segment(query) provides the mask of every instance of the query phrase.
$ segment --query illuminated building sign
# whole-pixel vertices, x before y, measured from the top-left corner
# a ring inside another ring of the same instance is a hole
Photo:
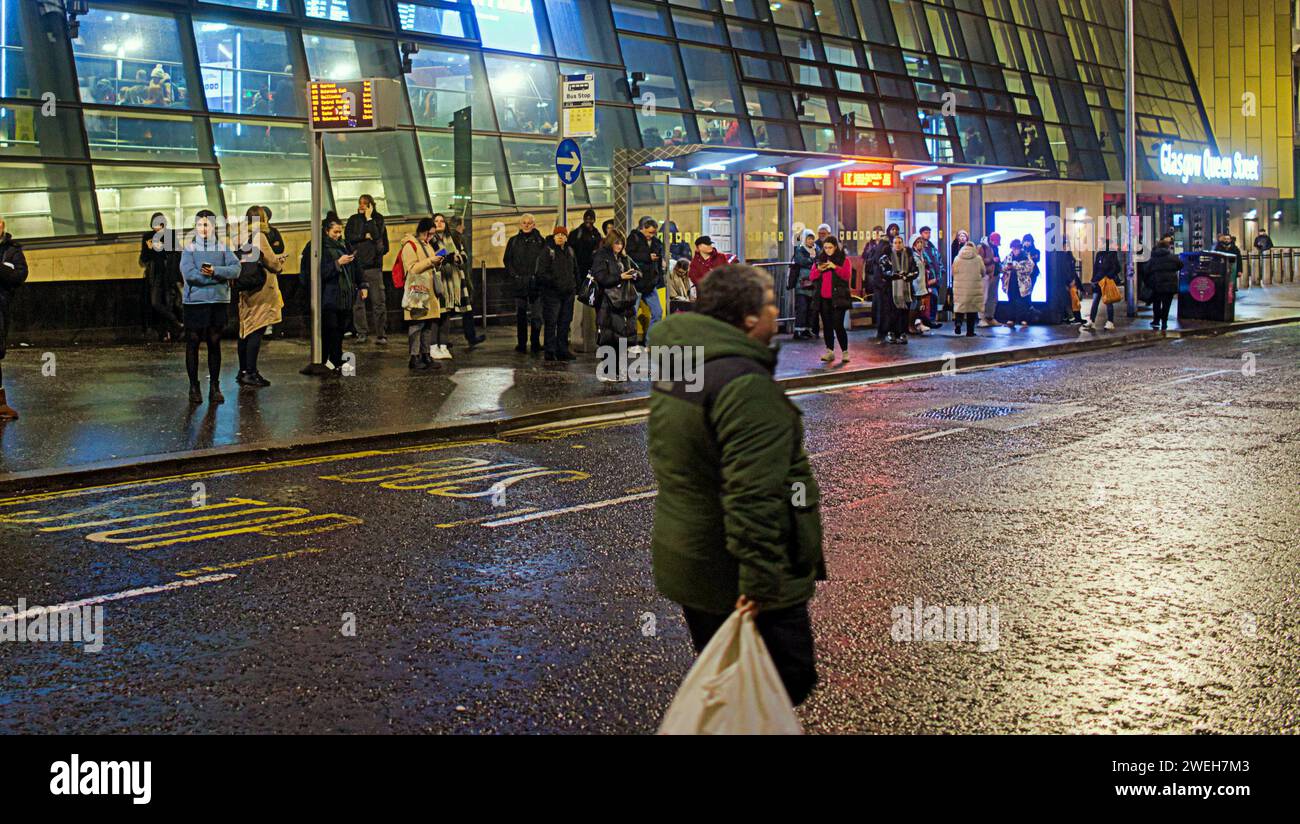
[[[892,189],[895,184],[895,176],[892,169],[886,170],[860,170],[840,172],[839,188],[847,190],[877,190]]]
[[[1261,180],[1261,163],[1258,155],[1248,158],[1237,152],[1230,156],[1215,155],[1208,147],[1199,153],[1177,151],[1170,143],[1162,143],[1159,152],[1159,170],[1162,175],[1179,179],[1184,183],[1194,180],[1217,182],[1257,182]]]

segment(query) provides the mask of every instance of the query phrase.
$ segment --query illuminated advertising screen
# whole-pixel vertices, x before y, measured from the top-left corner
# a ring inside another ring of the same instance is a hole
[[[1021,239],[1026,235],[1031,235],[1040,254],[1039,268],[1040,273],[1034,285],[1031,295],[1031,301],[1040,303],[1047,301],[1048,282],[1047,271],[1047,256],[1045,242],[1047,213],[1044,209],[994,208],[991,231],[999,234],[1002,238],[998,253],[1004,261],[1010,253],[1010,242],[1014,239]],[[999,301],[1010,300],[1007,292],[999,283]]]
[[[309,113],[312,130],[319,131],[373,130],[377,128],[375,120],[375,93],[372,81],[367,80],[345,82],[315,81],[310,84],[309,97]]]

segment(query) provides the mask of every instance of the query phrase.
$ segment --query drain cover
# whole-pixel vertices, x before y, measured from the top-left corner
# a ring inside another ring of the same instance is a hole
[[[1005,406],[993,406],[969,404],[956,404],[919,413],[916,417],[929,419],[967,422],[980,421],[1006,416],[1022,411],[1020,408]]]

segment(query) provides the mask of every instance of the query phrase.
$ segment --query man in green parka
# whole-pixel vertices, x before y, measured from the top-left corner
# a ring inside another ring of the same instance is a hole
[[[658,347],[690,347],[703,380],[685,380],[683,375],[659,375],[650,400],[649,453],[658,488],[652,545],[654,579],[661,594],[682,605],[694,647],[698,654],[735,608],[751,612],[794,705],[803,702],[817,681],[808,603],[815,593],[815,581],[824,579],[818,489],[804,448],[801,414],[773,378],[777,355],[769,344],[777,329],[778,311],[770,277],[749,266],[734,264],[717,268],[700,282],[694,312],[676,314],[651,329],[652,357]]]

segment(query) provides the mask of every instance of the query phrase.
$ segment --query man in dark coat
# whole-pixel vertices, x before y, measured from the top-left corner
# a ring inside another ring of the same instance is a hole
[[[355,253],[355,265],[365,286],[367,297],[362,299],[359,292],[353,315],[358,344],[365,342],[372,325],[378,345],[387,345],[386,328],[387,319],[386,294],[383,273],[383,259],[389,248],[384,216],[377,211],[373,197],[365,193],[358,199],[358,211],[349,217],[345,226],[345,239]],[[367,301],[373,314],[373,323],[368,327],[366,312]]]
[[[568,245],[574,253],[577,265],[577,275],[580,280],[584,279],[591,269],[592,257],[604,238],[595,224],[596,216],[595,210],[587,209],[583,215],[583,223],[572,232],[568,240]]]
[[[794,705],[804,701],[818,679],[807,603],[815,594],[815,581],[825,579],[818,486],[804,448],[801,415],[773,377],[777,355],[769,344],[777,329],[778,310],[770,276],[741,263],[715,269],[699,284],[696,311],[672,315],[652,331],[652,347],[682,347],[681,352],[696,353],[694,381],[688,369],[656,379],[650,399],[649,458],[659,486],[652,536],[652,564],[656,586],[663,595],[682,606],[695,650],[700,652],[734,609],[752,616]]]
[[[536,228],[536,222],[533,214],[524,214],[519,221],[520,231],[507,242],[503,260],[507,276],[510,280],[516,311],[517,343],[515,352],[528,353],[530,340],[529,333],[531,328],[531,350],[534,355],[542,352],[541,334],[543,318],[540,296],[536,283],[537,264],[546,240]]]
[[[537,279],[544,321],[544,360],[549,361],[568,361],[576,359],[569,351],[569,334],[577,282],[577,264],[575,252],[568,244],[568,233],[565,227],[556,225],[538,260]]]
[[[1164,238],[1154,247],[1150,259],[1143,265],[1147,283],[1151,291],[1153,312],[1152,329],[1167,330],[1168,314],[1174,297],[1179,291],[1179,274],[1182,268],[1181,258],[1173,251],[1172,238]]]
[[[6,230],[6,222],[0,217],[0,421],[16,420],[19,416],[17,411],[7,403],[6,391],[4,387],[2,366],[5,355],[10,312],[10,304],[15,292],[27,280],[28,268],[22,247]]]

